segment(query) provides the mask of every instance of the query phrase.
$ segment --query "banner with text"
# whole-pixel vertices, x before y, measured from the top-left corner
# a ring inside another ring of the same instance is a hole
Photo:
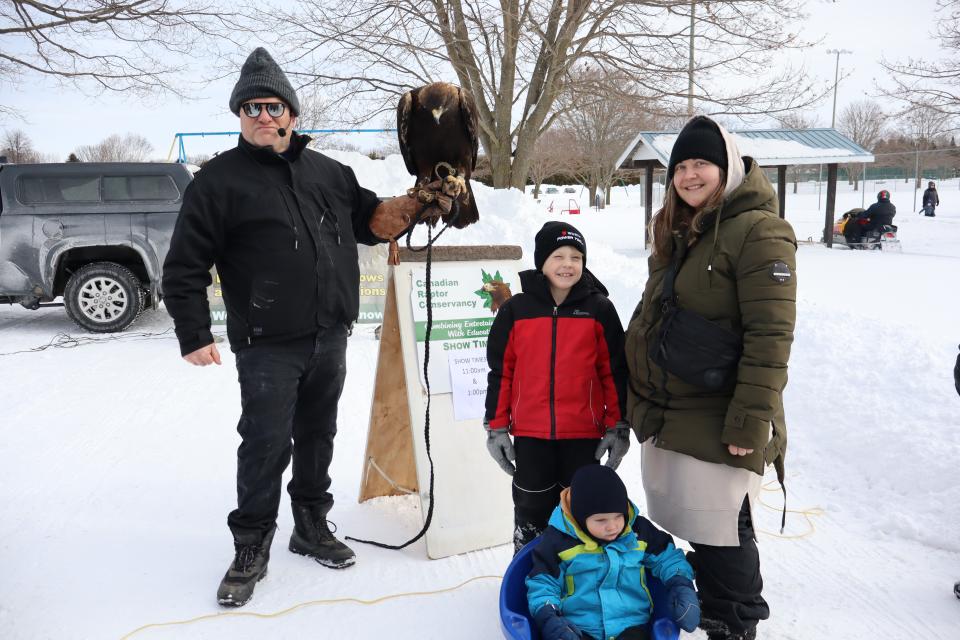
[[[486,370],[482,374],[472,370],[477,368],[477,350],[485,350],[489,331],[495,316],[501,305],[512,296],[511,286],[519,291],[519,279],[515,270],[494,265],[488,268],[475,266],[447,266],[442,263],[434,263],[431,270],[431,297],[432,321],[429,371],[432,394],[452,392],[451,375],[469,376],[477,382],[454,397],[467,398],[482,405],[486,384]],[[425,348],[427,316],[426,271],[422,266],[412,271],[411,307],[413,311],[420,377],[424,386],[423,365]],[[462,406],[457,416],[471,414],[476,412]],[[454,363],[454,357],[464,361]]]

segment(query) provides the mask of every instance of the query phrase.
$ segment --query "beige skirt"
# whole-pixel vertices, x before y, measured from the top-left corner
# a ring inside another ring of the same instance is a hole
[[[645,490],[648,518],[673,535],[689,542],[715,546],[739,546],[737,522],[744,496],[749,497],[751,513],[764,478],[752,471],[704,461],[679,453],[656,447],[651,439],[642,443],[642,479]]]

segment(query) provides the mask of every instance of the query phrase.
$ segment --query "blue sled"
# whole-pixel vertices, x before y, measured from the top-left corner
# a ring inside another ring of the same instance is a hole
[[[501,626],[505,638],[509,640],[540,640],[540,634],[532,620],[528,608],[525,580],[532,567],[531,552],[540,541],[539,537],[526,545],[512,560],[505,573],[501,586],[499,603]],[[665,589],[659,580],[648,574],[647,585],[654,601],[651,640],[677,640],[679,636],[679,628],[665,613],[668,609]]]

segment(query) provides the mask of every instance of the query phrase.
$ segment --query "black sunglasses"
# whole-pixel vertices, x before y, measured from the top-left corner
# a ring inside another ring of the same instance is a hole
[[[260,116],[262,107],[265,107],[268,115],[274,118],[282,116],[285,111],[285,104],[281,103],[269,103],[247,102],[242,105],[242,109],[247,116],[251,118],[256,118]]]

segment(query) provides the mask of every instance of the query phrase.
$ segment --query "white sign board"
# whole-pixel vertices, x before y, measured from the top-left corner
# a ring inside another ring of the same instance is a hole
[[[432,266],[430,284],[432,323],[430,339],[430,387],[432,393],[450,393],[449,360],[451,354],[464,350],[485,349],[488,334],[499,305],[494,296],[505,299],[511,295],[511,287],[519,291],[519,280],[514,267],[499,268],[482,263],[437,263]],[[426,386],[422,366],[426,344],[427,302],[426,269],[419,265],[412,270],[412,288],[410,292],[410,303],[415,324],[420,380]]]
[[[434,261],[431,269],[432,319],[428,368],[431,394],[430,437],[435,474],[434,494],[435,506],[432,524],[426,535],[427,553],[433,559],[507,543],[512,539],[513,519],[511,480],[490,457],[485,446],[486,435],[482,427],[483,401],[477,390],[485,394],[486,380],[485,345],[490,326],[508,287],[519,292],[518,270],[522,265],[520,260],[474,260],[450,262]],[[425,517],[429,504],[429,466],[424,430],[427,389],[423,374],[427,315],[425,266],[421,263],[403,263],[390,271],[397,297],[400,332],[421,508]]]

